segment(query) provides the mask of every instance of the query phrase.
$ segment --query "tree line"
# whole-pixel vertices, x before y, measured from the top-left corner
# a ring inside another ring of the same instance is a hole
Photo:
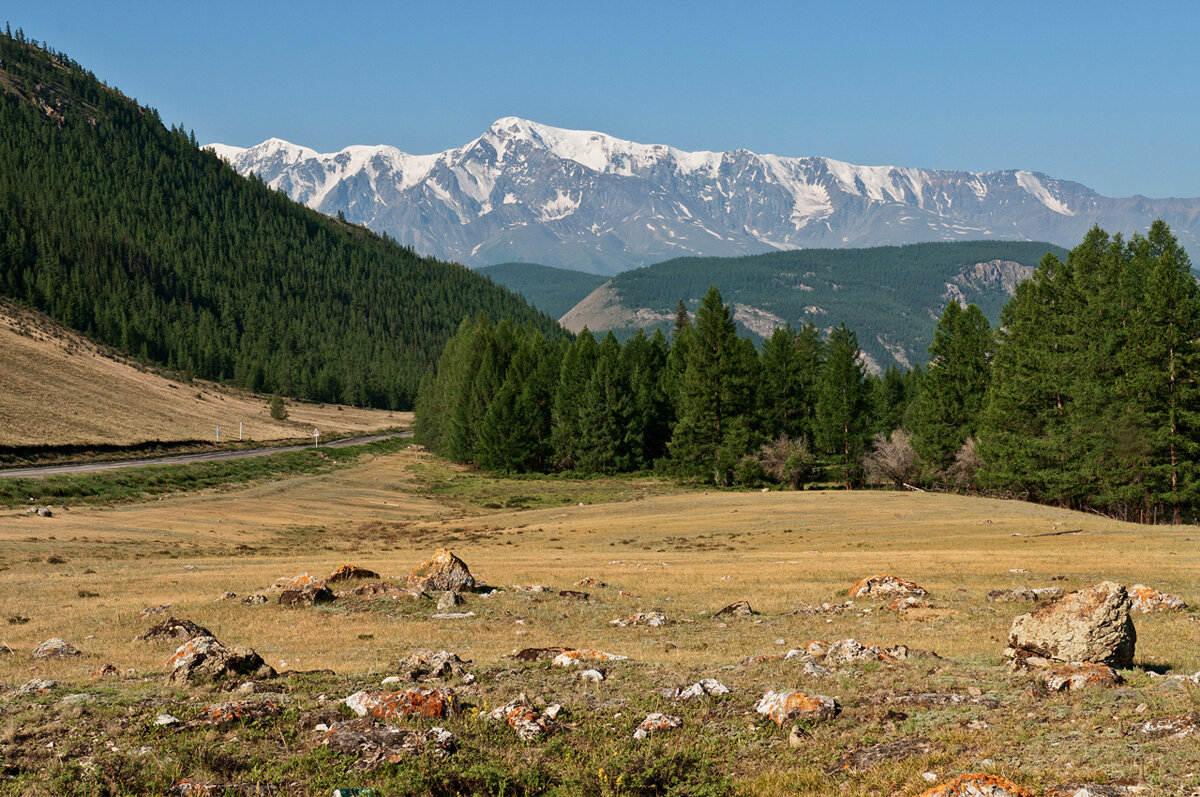
[[[868,374],[854,332],[842,325],[823,332],[810,325],[778,328],[759,348],[738,334],[730,309],[712,286],[692,319],[682,300],[670,334],[640,332],[621,345],[611,333],[599,340],[585,329],[574,341],[552,341],[530,327],[478,318],[464,322],[418,390],[417,434],[431,449],[455,460],[501,471],[614,473],[650,469],[718,484],[838,482],[853,488],[870,480],[948,489],[982,490],[1147,522],[1194,518],[1200,494],[1196,457],[1200,444],[1200,297],[1187,254],[1161,220],[1145,234],[1125,239],[1096,228],[1064,260],[1050,252],[1004,307],[996,329],[977,306],[949,302],[936,326],[927,367]]]

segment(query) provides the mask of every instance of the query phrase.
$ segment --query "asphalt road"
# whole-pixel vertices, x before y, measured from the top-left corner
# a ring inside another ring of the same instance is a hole
[[[58,474],[93,472],[112,469],[153,465],[166,465],[241,459],[312,448],[311,444],[302,445],[280,446],[189,454],[137,459],[31,467],[18,469],[0,470],[0,477],[33,477]],[[367,443],[394,437],[412,437],[412,431],[371,435],[347,438],[321,444],[319,448],[337,448]]]

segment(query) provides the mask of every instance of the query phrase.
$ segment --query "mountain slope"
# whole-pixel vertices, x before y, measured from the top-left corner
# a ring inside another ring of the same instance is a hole
[[[983,239],[1047,241],[1072,246],[1096,223],[1113,232],[1144,231],[1157,216],[1165,219],[1186,247],[1200,244],[1200,199],[1106,198],[1082,185],[1027,171],[973,172],[855,165],[820,157],[789,158],[748,152],[686,152],[666,146],[636,144],[596,132],[565,130],[510,117],[496,121],[486,133],[464,146],[433,155],[413,156],[388,146],[357,146],[325,155],[275,138],[249,149],[216,144],[210,147],[243,174],[253,173],[310,207],[384,231],[416,250],[474,265],[520,260],[607,274],[682,256],[734,256],[800,248],[894,245],[917,242]]]
[[[586,296],[606,281],[605,277],[582,272],[549,267],[531,263],[505,263],[478,268],[478,272],[526,299],[531,305],[555,318],[561,317]]]
[[[973,241],[870,248],[791,251],[739,258],[679,259],[620,274],[599,287],[560,320],[569,330],[578,331],[585,326],[595,332],[612,330],[623,338],[640,327],[671,327],[680,297],[694,313],[709,285],[716,285],[735,314],[741,333],[764,339],[778,326],[812,323],[821,330],[843,324],[856,331],[870,368],[877,371],[893,363],[903,367],[925,362],[934,327],[948,300],[976,303],[993,322],[1020,280],[1028,277],[1047,250],[1065,258],[1065,250],[1046,243]]]
[[[257,181],[244,179],[181,130],[166,130],[154,110],[140,107],[67,58],[4,35],[0,47],[0,292],[38,309],[94,339],[143,360],[197,376],[315,400],[394,408],[411,407],[419,379],[463,318],[481,313],[533,324],[553,335],[562,333],[554,322],[509,292],[462,267],[425,258],[374,233],[315,213]]]

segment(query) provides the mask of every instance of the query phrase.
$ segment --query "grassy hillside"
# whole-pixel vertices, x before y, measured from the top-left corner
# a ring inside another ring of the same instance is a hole
[[[0,293],[40,310],[89,337],[146,362],[260,391],[393,409],[411,407],[419,379],[463,318],[482,313],[559,332],[552,319],[531,309],[523,300],[467,269],[420,257],[390,240],[308,210],[256,180],[243,179],[211,153],[202,151],[183,129],[166,129],[153,109],[139,106],[65,56],[35,47],[18,36],[0,35]]]
[[[622,337],[639,327],[670,327],[680,297],[694,313],[709,285],[716,285],[736,313],[741,333],[765,338],[776,325],[812,323],[825,330],[843,322],[857,332],[861,348],[882,368],[894,361],[902,365],[924,362],[936,321],[950,298],[976,303],[993,322],[1017,281],[1028,275],[1048,250],[1064,258],[1067,251],[1051,244],[1031,242],[974,241],[860,249],[802,250],[736,258],[682,258],[623,273],[598,289],[562,319],[568,329],[614,330]]]
[[[0,461],[8,450],[30,448],[48,449],[69,446],[129,446],[148,442],[213,441],[217,424],[223,428],[222,441],[237,441],[240,427],[245,440],[269,440],[308,437],[315,426],[326,436],[351,434],[409,424],[411,413],[296,402],[288,404],[289,418],[277,421],[269,416],[268,397],[203,381],[180,383],[113,357],[111,353],[41,315],[0,298]]]
[[[531,305],[555,318],[560,318],[589,294],[606,281],[607,277],[566,269],[557,268],[530,263],[519,263],[515,262],[486,266],[476,270],[495,282],[524,297]]]

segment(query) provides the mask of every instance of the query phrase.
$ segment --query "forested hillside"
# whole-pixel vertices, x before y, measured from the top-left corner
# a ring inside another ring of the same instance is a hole
[[[502,263],[478,268],[478,272],[525,298],[531,305],[555,318],[561,317],[592,291],[608,279],[598,275],[530,263]]]
[[[715,285],[730,305],[741,333],[761,341],[786,322],[798,328],[808,322],[825,331],[843,323],[857,332],[861,347],[881,372],[892,362],[904,368],[924,362],[937,319],[950,298],[977,305],[993,321],[1019,281],[1028,276],[1048,251],[1062,258],[1067,250],[1043,242],[965,241],[854,249],[800,250],[734,258],[681,258],[622,273],[562,319],[569,329],[612,330],[622,340],[640,327],[669,329],[679,297],[693,313],[710,285]]]
[[[166,129],[155,110],[138,105],[62,54],[34,46],[20,33],[0,35],[0,293],[40,310],[97,341],[178,372],[304,398],[390,408],[411,408],[420,378],[464,317],[480,314],[530,324],[550,336],[561,334],[554,322],[506,290],[462,267],[420,257],[386,238],[308,210],[256,180],[242,178],[182,129]]]

